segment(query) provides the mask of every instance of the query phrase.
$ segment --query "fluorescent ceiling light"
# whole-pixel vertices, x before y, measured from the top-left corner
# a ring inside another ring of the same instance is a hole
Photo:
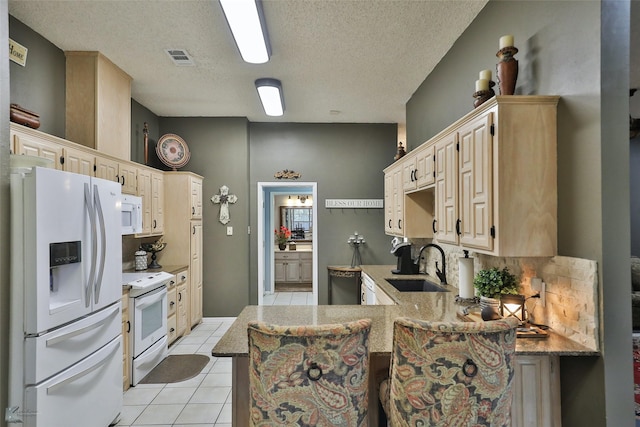
[[[270,116],[282,116],[284,112],[284,101],[281,82],[279,80],[270,78],[262,78],[255,81],[255,84],[261,101],[266,114]]]
[[[232,33],[237,46],[244,61],[250,63],[258,64],[268,62],[270,55],[270,48],[260,0],[220,0],[220,4]]]

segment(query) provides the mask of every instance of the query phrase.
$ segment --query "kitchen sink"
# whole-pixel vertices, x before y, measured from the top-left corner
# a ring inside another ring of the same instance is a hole
[[[389,283],[400,292],[449,292],[449,290],[444,287],[430,281],[423,279],[386,279],[388,283]]]

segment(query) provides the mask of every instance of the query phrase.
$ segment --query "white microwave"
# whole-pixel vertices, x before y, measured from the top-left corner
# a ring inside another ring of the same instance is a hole
[[[127,195],[122,195],[121,213],[122,215],[121,225],[122,235],[142,233],[142,197]]]

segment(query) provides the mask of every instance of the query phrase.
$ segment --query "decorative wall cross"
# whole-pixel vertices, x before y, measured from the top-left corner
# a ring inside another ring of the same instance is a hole
[[[219,220],[222,224],[226,224],[230,221],[229,204],[233,204],[237,202],[237,196],[229,193],[229,188],[224,184],[220,189],[220,194],[213,195],[211,199],[212,203],[220,204],[220,209]]]

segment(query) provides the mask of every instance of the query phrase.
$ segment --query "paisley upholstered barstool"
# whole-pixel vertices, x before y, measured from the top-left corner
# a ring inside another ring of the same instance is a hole
[[[517,320],[513,318],[484,322],[430,322],[398,317],[394,322],[393,345],[389,377],[380,384],[380,399],[391,427],[416,426],[454,426],[458,427],[477,426],[510,426],[510,420]]]
[[[368,388],[369,354],[368,344],[371,322],[368,318],[348,323],[320,325],[288,326],[271,325],[261,322],[251,322],[248,326],[249,354],[250,426],[274,426],[363,427],[368,426]]]

